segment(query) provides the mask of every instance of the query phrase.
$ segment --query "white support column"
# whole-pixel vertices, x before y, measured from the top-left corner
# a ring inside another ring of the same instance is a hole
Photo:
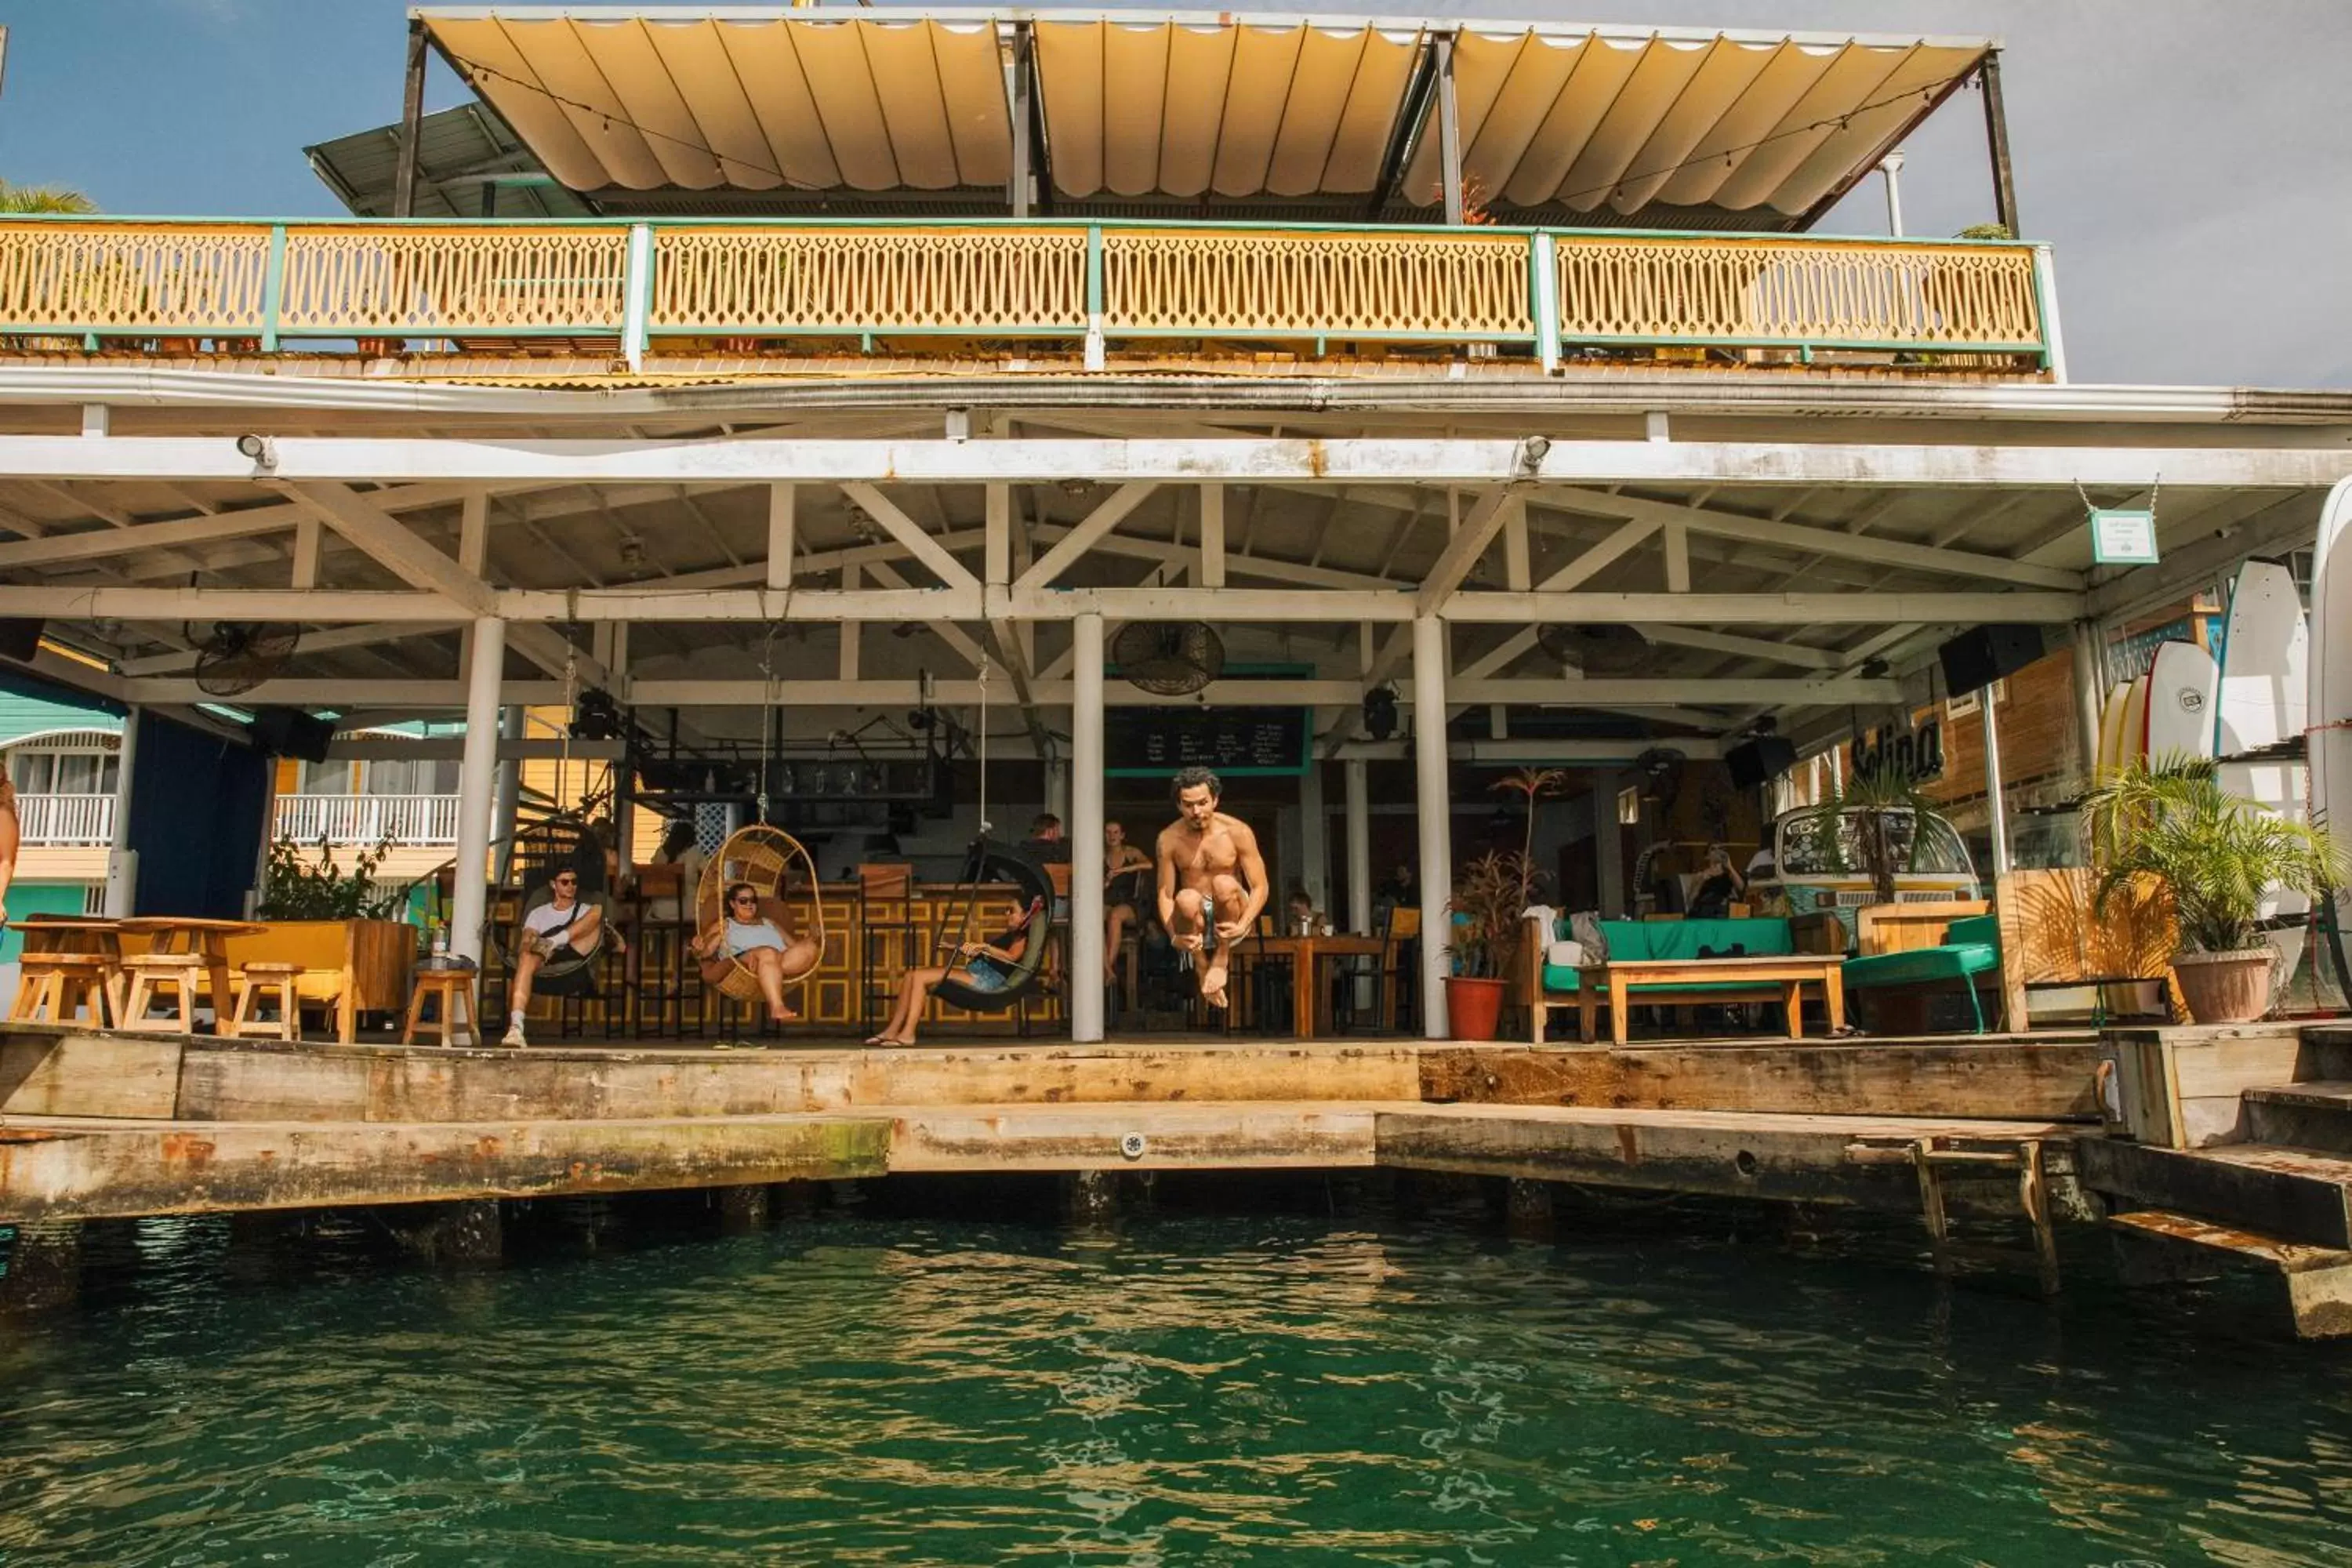
[[[1594,784],[1591,796],[1593,823],[1592,841],[1596,865],[1595,889],[1599,911],[1603,918],[1621,918],[1627,913],[1624,898],[1622,856],[1622,828],[1618,819],[1616,797],[1620,784],[1617,775],[1603,773]]]
[[[2010,863],[2003,780],[1994,699],[1996,688],[1989,685],[1979,691],[1990,830],[1992,847],[1992,870],[1996,879],[2009,872]]]
[[[647,346],[655,257],[653,228],[647,223],[636,223],[629,228],[625,259],[624,311],[621,337],[622,354],[632,372],[642,372]]]
[[[1328,913],[1329,866],[1326,812],[1320,759],[1311,759],[1300,783],[1300,847],[1303,883],[1315,909]]]
[[[481,961],[489,837],[496,784],[500,686],[505,647],[505,621],[486,616],[473,621],[467,679],[467,724],[460,766],[458,819],[449,948],[453,955]]]
[[[1364,758],[1353,755],[1345,760],[1346,820],[1346,849],[1349,889],[1348,927],[1355,934],[1372,935],[1372,878],[1370,842],[1369,762]]]
[[[519,815],[521,763],[519,756],[499,761],[491,834],[495,845],[496,877],[502,885],[511,870],[515,832]],[[520,742],[526,734],[527,709],[520,704],[506,707],[501,717],[500,733],[503,740]]]
[[[132,915],[137,866],[130,849],[130,829],[138,733],[142,709],[132,704],[125,714],[118,756],[118,778],[113,805],[114,812],[107,861],[103,912],[108,919],[125,919]],[[270,835],[265,824],[265,852]]]
[[[1072,809],[1069,831],[1072,893],[1067,969],[1072,1040],[1077,1043],[1100,1042],[1104,1037],[1103,949],[1104,945],[1104,618],[1089,611],[1074,619]]]
[[[1444,622],[1434,616],[1422,616],[1412,622],[1415,746],[1422,922],[1420,942],[1424,1037],[1434,1040],[1450,1037],[1444,980],[1448,972],[1452,867],[1448,759],[1445,729],[1445,641]]]

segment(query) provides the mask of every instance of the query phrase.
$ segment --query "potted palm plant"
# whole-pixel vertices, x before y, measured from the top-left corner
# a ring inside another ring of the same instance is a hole
[[[2222,789],[2209,761],[2155,766],[2134,763],[2097,789],[2085,801],[2099,881],[2094,906],[2103,912],[2113,896],[2137,877],[2149,874],[2161,881],[2173,905],[2181,943],[2172,967],[2194,1023],[2247,1023],[2269,1011],[2276,952],[2262,937],[2260,905],[2273,889],[2315,895],[2345,876],[2345,859],[2326,834]]]
[[[1480,1041],[1494,1040],[1518,948],[1522,914],[1529,900],[1537,876],[1524,853],[1492,850],[1468,864],[1457,877],[1448,909],[1455,915],[1450,948],[1454,965],[1445,979],[1448,1026],[1454,1038]]]

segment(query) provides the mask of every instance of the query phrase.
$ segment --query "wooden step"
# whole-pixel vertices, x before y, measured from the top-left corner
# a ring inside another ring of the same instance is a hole
[[[2252,1142],[2303,1147],[2352,1157],[2352,1079],[2311,1080],[2248,1089],[2242,1092],[2245,1127]]]
[[[2297,1334],[2308,1340],[2352,1335],[2352,1250],[2313,1245],[2228,1226],[2167,1210],[2141,1210],[2113,1215],[2109,1224],[2126,1234],[2221,1255],[2236,1262],[2277,1272],[2285,1279],[2287,1305]]]
[[[2160,1209],[2125,1212],[2110,1216],[2109,1224],[2132,1232],[2227,1253],[2245,1262],[2291,1274],[2352,1265],[2352,1250],[2327,1247],[2281,1239]]]
[[[2309,1108],[2352,1111],[2352,1080],[2330,1080],[2303,1081],[2288,1084],[2251,1088],[2242,1092],[2245,1100],[2262,1103],[2301,1106]]]
[[[2110,1139],[2082,1139],[2075,1147],[2080,1180],[2091,1190],[2128,1200],[2131,1205],[2196,1215],[2208,1221],[2305,1244],[2339,1248],[2352,1247],[2352,1158],[2325,1150],[2263,1144],[2238,1144],[2178,1151]]]

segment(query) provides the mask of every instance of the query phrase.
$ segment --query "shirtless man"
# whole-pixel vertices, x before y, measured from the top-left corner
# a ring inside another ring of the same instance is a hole
[[[1199,975],[1201,997],[1213,1007],[1225,1007],[1230,945],[1252,931],[1268,896],[1266,872],[1254,831],[1244,823],[1218,810],[1222,784],[1212,771],[1196,765],[1178,772],[1171,782],[1180,817],[1160,833],[1158,842],[1158,910],[1178,951],[1201,955]]]

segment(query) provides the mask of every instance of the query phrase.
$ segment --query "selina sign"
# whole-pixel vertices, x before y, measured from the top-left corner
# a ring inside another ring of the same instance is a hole
[[[1876,730],[1855,731],[1850,745],[1851,768],[1855,776],[1868,776],[1888,767],[1916,784],[1942,778],[1945,763],[1939,720],[1931,718],[1915,727],[1897,731]]]

